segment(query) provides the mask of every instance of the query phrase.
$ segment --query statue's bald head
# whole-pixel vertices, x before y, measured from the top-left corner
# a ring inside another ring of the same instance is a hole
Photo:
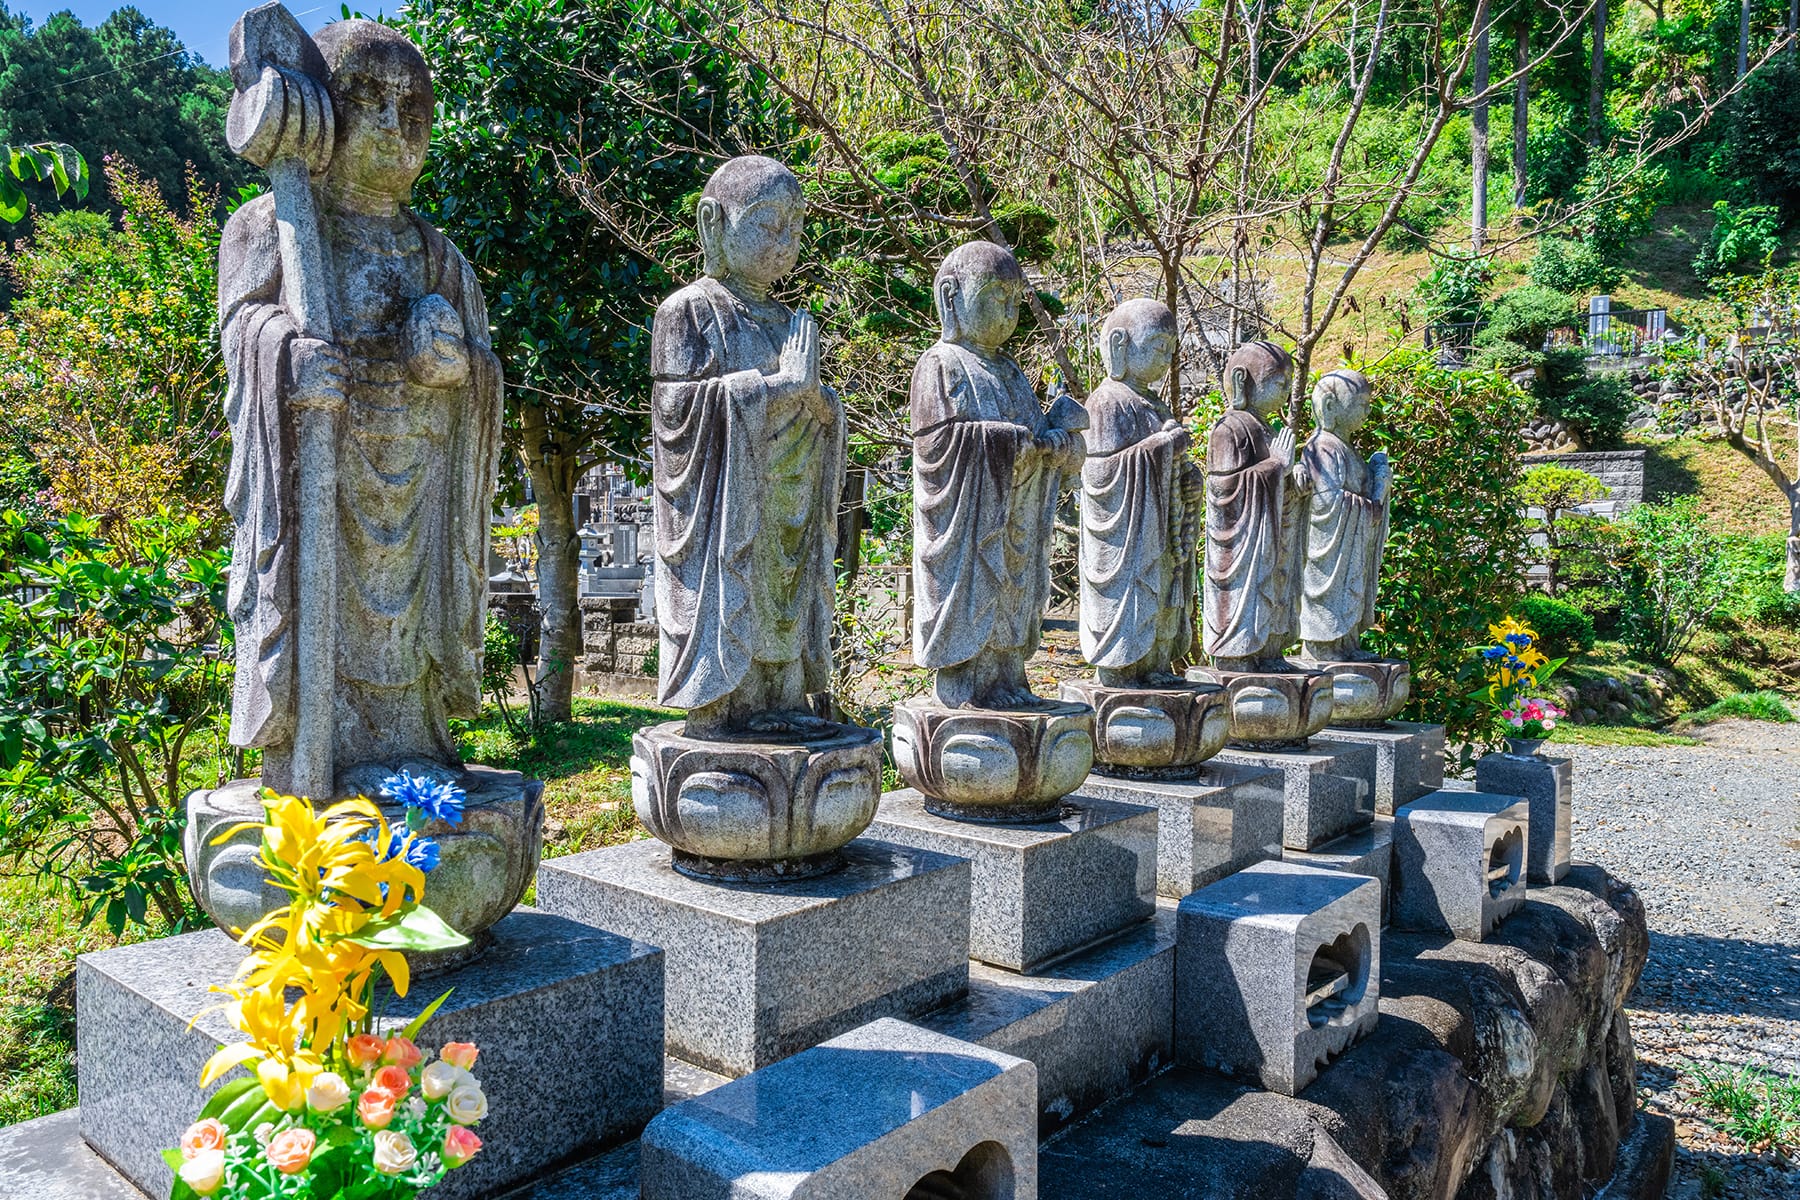
[[[1367,420],[1371,396],[1369,380],[1360,372],[1346,368],[1339,368],[1323,374],[1315,384],[1312,394],[1312,407],[1317,425],[1341,437],[1349,437]]]
[[[1174,314],[1165,304],[1150,298],[1136,298],[1120,304],[1107,316],[1100,331],[1099,348],[1110,378],[1128,382],[1141,389],[1153,385],[1167,375],[1178,345],[1178,327]]]
[[[997,348],[1017,328],[1019,304],[1029,283],[1014,255],[1008,249],[987,240],[975,240],[956,247],[944,258],[935,275],[933,290],[945,341],[955,342],[968,340],[989,349]]]
[[[792,271],[797,262],[805,205],[800,181],[783,163],[763,155],[744,155],[728,160],[713,172],[702,192],[696,219],[707,274],[719,278],[736,278],[764,288]]]
[[[1226,360],[1224,375],[1225,399],[1230,407],[1248,409],[1262,416],[1270,411],[1289,385],[1292,371],[1292,358],[1286,350],[1272,342],[1258,339],[1238,346]]]
[[[336,142],[328,177],[348,180],[362,188],[405,199],[418,176],[429,146],[434,97],[429,67],[420,51],[402,34],[376,21],[351,19],[330,23],[313,38],[329,71],[328,88],[335,118]]]
[[[790,169],[776,159],[761,155],[743,155],[728,160],[711,175],[702,192],[702,198],[715,200],[730,214],[734,214],[760,201],[778,197],[800,200],[803,193],[799,181]]]

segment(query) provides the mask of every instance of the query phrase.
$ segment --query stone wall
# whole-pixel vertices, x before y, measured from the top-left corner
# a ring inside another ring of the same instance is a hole
[[[1613,451],[1591,451],[1525,456],[1525,468],[1542,465],[1557,465],[1585,472],[1596,477],[1610,489],[1612,502],[1619,508],[1629,507],[1643,502],[1644,490],[1645,451],[1640,449]]]

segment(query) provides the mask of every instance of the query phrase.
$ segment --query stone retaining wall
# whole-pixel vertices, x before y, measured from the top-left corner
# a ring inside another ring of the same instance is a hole
[[[1646,451],[1640,449],[1614,451],[1590,451],[1526,456],[1524,463],[1526,468],[1543,465],[1557,465],[1593,475],[1610,489],[1613,502],[1619,507],[1629,507],[1643,502]]]

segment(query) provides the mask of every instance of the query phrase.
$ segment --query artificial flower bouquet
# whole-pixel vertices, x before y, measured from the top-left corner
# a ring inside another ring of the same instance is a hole
[[[222,1085],[166,1158],[176,1175],[171,1200],[215,1197],[224,1200],[403,1200],[431,1186],[482,1148],[472,1127],[487,1114],[487,1100],[472,1070],[479,1050],[469,1043],[447,1043],[433,1060],[413,1042],[445,997],[439,997],[398,1035],[377,1036],[371,1006],[382,973],[403,996],[410,980],[404,952],[451,949],[468,943],[423,904],[425,874],[438,864],[438,847],[421,832],[428,817],[459,823],[463,794],[452,786],[397,775],[386,782],[383,793],[407,806],[406,828],[392,830],[376,805],[361,797],[318,812],[308,800],[264,793],[264,821],[227,830],[221,842],[246,828],[261,829],[258,863],[290,900],[239,936],[249,953],[225,992],[229,1019],[248,1039],[225,1046],[207,1062],[199,1083],[204,1088],[238,1066],[254,1073]]]
[[[1490,707],[1506,727],[1506,736],[1524,739],[1543,739],[1567,713],[1543,694],[1548,680],[1567,660],[1547,658],[1538,647],[1537,633],[1511,617],[1489,628],[1491,642],[1476,651],[1488,683],[1470,696]]]

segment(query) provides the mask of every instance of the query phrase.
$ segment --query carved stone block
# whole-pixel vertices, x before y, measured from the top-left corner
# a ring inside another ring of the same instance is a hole
[[[1381,728],[1406,705],[1410,698],[1411,671],[1409,662],[1391,660],[1348,662],[1315,662],[1303,660],[1305,667],[1328,673],[1332,678],[1333,707],[1330,722],[1332,726],[1352,729]]]
[[[633,803],[639,819],[653,834],[673,848],[675,869],[698,876],[729,879],[798,878],[830,871],[838,864],[838,850],[861,833],[873,818],[880,793],[883,741],[878,731],[843,724],[829,737],[800,741],[700,739],[687,736],[684,721],[647,727],[634,735],[631,768]]]
[[[921,698],[896,705],[894,713],[894,759],[901,778],[925,797],[925,807],[938,815],[967,820],[1031,823],[1054,816],[1063,797],[1077,789],[1092,767],[1094,752],[1094,710],[1085,704],[1057,703],[1034,710],[951,709]]]
[[[1228,738],[1234,744],[1264,748],[1304,745],[1307,738],[1320,731],[1333,719],[1334,688],[1330,673],[1306,670],[1280,673],[1223,671],[1207,667],[1195,667],[1186,672],[1189,681],[1222,685],[1228,696],[1230,729]]]
[[[1569,871],[1571,859],[1572,799],[1572,760],[1536,754],[1489,753],[1476,762],[1476,789],[1482,792],[1526,798],[1529,809],[1529,842],[1527,852],[1527,879],[1534,884],[1555,884]]]
[[[1463,940],[1480,941],[1526,900],[1527,802],[1519,797],[1472,792],[1437,792],[1402,808],[1395,815],[1394,920],[1397,927],[1428,932],[1447,932]]]
[[[1375,812],[1390,816],[1396,809],[1442,787],[1444,783],[1444,725],[1390,721],[1379,729],[1345,729],[1332,724],[1324,735],[1333,741],[1364,745],[1373,748],[1376,756],[1375,793]]]
[[[1089,705],[1095,710],[1094,761],[1127,773],[1181,771],[1198,765],[1218,752],[1228,739],[1229,721],[1225,689],[1201,684],[1169,688],[1109,688],[1092,680],[1062,682],[1059,694],[1063,700]]]
[[[1277,770],[1214,760],[1198,767],[1191,779],[1147,780],[1115,777],[1095,771],[1082,786],[1083,795],[1156,807],[1159,813],[1157,844],[1157,889],[1160,896],[1177,900],[1252,863],[1282,856],[1285,809],[1285,777]]]

